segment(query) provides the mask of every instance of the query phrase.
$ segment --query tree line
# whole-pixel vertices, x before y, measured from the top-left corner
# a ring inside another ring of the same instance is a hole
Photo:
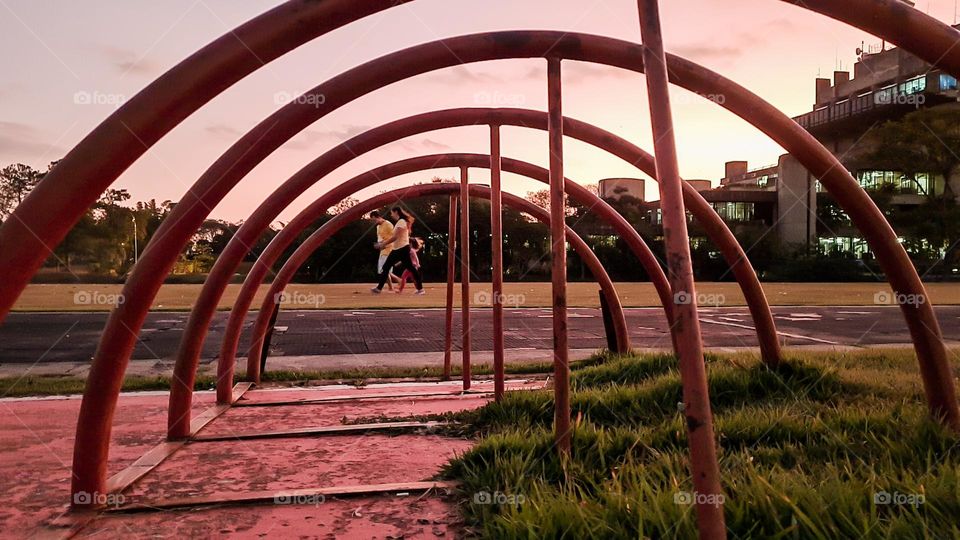
[[[943,110],[924,109],[872,128],[857,151],[844,156],[844,165],[853,170],[868,166],[900,171],[903,177],[898,186],[882,185],[867,191],[897,232],[914,263],[926,279],[950,279],[960,275],[960,208],[952,185],[943,181],[936,192],[915,181],[921,173],[934,173],[947,180],[960,162],[960,108]],[[53,251],[36,281],[122,281],[176,203],[154,200],[133,202],[126,189],[108,189]],[[766,223],[729,223],[762,280],[806,281],[876,280],[883,273],[870,255],[826,249],[816,245],[782,245]],[[377,257],[372,245],[376,238],[372,222],[359,220],[349,224],[309,258],[296,277],[307,282],[373,282]],[[503,216],[504,279],[511,281],[549,280],[549,229],[526,215],[505,206]],[[649,279],[623,240],[590,209],[568,199],[567,222],[590,246],[614,280],[643,281]],[[403,206],[416,217],[413,234],[426,240],[420,255],[425,281],[445,280],[449,198],[444,196],[403,201]],[[180,253],[170,281],[201,282],[242,222],[207,219]],[[471,230],[460,239],[470,242],[472,271],[474,280],[489,280],[491,268],[489,201],[475,199],[470,201]],[[44,172],[18,162],[0,169],[0,220],[5,220],[56,163],[52,162]],[[656,205],[623,195],[605,200],[637,230],[661,261],[665,260],[662,232],[654,217]],[[697,280],[732,280],[729,266],[695,223],[691,222],[691,249]],[[827,193],[819,193],[816,221],[821,237],[857,235],[848,218]],[[284,261],[304,238],[357,201],[349,198],[334,207],[305,230],[280,261]],[[253,263],[280,229],[270,227],[250,249],[236,279]],[[593,279],[575,251],[568,254],[568,277],[572,281]],[[548,190],[527,193],[527,199],[546,209],[549,205]],[[905,187],[921,199],[920,204],[898,204]]]

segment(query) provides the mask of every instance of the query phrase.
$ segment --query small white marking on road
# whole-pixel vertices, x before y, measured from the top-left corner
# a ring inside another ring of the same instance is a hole
[[[834,345],[839,345],[839,343],[827,340],[783,332],[778,331],[777,334],[783,336],[798,339],[804,339],[816,342]],[[700,321],[707,323],[735,327],[752,330],[756,331],[755,327],[749,325],[724,322],[701,318]]]
[[[278,333],[283,333],[288,331],[289,327],[287,326],[274,326],[274,331]]]
[[[738,323],[743,322],[740,318],[728,317],[718,317],[719,319],[732,322],[736,322]]]
[[[818,321],[822,319],[822,315],[818,314],[792,313],[787,316],[783,315],[778,315],[774,316],[783,320],[794,322],[815,321]]]

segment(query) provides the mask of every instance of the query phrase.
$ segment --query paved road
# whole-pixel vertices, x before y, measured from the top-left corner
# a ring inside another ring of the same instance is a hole
[[[443,346],[443,309],[424,310],[354,311],[288,311],[280,313],[273,345],[273,355],[282,356],[361,354],[380,354],[441,351]],[[87,360],[92,357],[107,313],[11,313],[0,329],[0,364]],[[865,345],[909,343],[910,339],[903,319],[897,307],[796,307],[774,308],[776,323],[788,345]],[[703,308],[700,313],[707,347],[751,347],[757,344],[751,321],[746,308]],[[134,360],[167,359],[175,355],[187,313],[151,313],[148,318],[133,356]],[[546,309],[507,309],[505,345],[510,349],[548,349],[552,346],[550,311]],[[669,347],[667,328],[661,309],[639,308],[626,310],[634,346],[646,348]],[[599,310],[578,308],[569,310],[570,346],[581,349],[600,348],[606,344]],[[490,310],[474,312],[474,349],[483,351],[492,349]],[[960,342],[960,306],[936,308],[947,341]],[[226,313],[218,313],[204,348],[204,359],[216,357],[226,320]]]

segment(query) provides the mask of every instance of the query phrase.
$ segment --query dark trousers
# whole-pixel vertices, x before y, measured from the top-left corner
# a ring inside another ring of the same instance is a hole
[[[379,277],[378,289],[382,289],[386,283],[391,269],[399,262],[402,269],[410,271],[414,278],[415,285],[418,291],[422,289],[422,279],[420,271],[413,264],[410,255],[410,250],[408,246],[400,249],[394,249],[388,256]]]

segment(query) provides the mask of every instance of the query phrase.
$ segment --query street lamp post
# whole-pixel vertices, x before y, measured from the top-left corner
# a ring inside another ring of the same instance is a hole
[[[137,216],[133,215],[131,217],[133,224],[134,233],[133,237],[134,247],[134,253],[135,265],[138,261],[138,231],[136,217]]]

